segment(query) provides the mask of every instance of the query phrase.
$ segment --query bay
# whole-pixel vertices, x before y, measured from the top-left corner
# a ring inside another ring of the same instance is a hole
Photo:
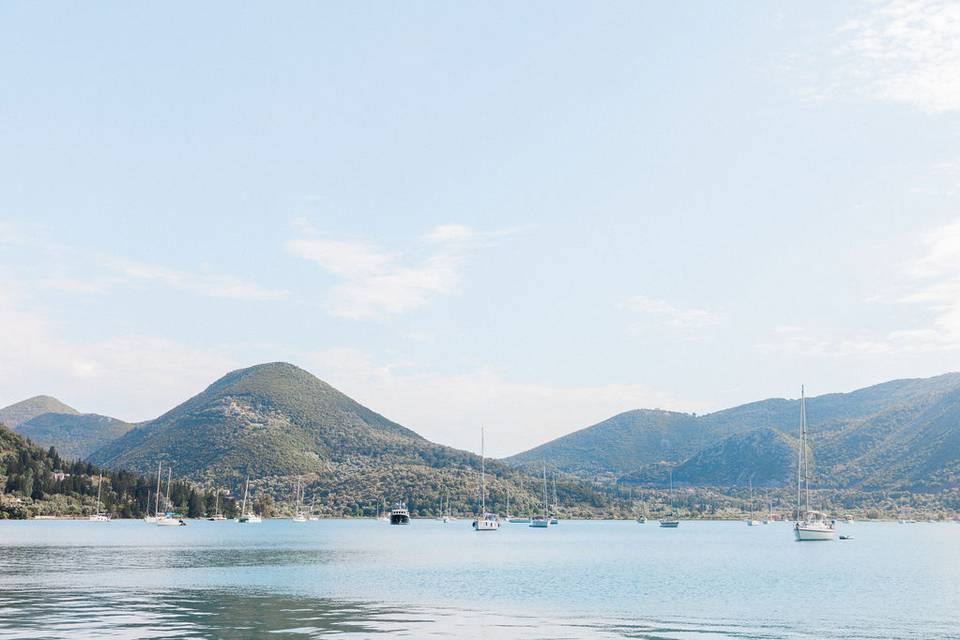
[[[848,541],[796,543],[789,522],[751,527],[742,522],[684,521],[677,530],[625,521],[564,521],[546,530],[507,523],[496,533],[474,533],[467,519],[448,523],[420,519],[403,528],[369,520],[324,520],[299,524],[269,519],[260,525],[190,520],[187,527],[157,527],[137,521],[0,521],[0,638],[256,638],[371,637],[387,633],[409,637],[584,638],[960,638],[960,526],[954,523],[855,523],[838,525]]]

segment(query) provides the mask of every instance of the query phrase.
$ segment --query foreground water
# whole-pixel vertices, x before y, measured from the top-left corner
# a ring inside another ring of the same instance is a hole
[[[327,521],[311,522],[267,521],[258,525],[191,521],[188,527],[157,527],[138,522],[33,521],[0,522],[0,638],[145,638],[366,637],[388,633],[409,637],[560,638],[960,638],[960,525],[949,523],[904,525],[877,523],[839,525],[850,541],[795,543],[788,523],[751,527],[739,522],[683,522],[676,531],[630,522],[570,522],[545,530],[514,524],[493,533],[473,533],[467,520],[448,523],[420,520],[399,528],[376,521]]]

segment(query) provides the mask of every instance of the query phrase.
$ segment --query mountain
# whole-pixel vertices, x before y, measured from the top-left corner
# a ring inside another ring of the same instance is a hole
[[[471,510],[476,498],[479,456],[429,442],[413,431],[365,407],[304,370],[287,363],[270,363],[230,372],[202,392],[154,420],[141,424],[91,454],[87,459],[97,464],[150,474],[161,460],[171,465],[175,475],[208,484],[222,484],[238,489],[248,474],[257,490],[286,500],[298,475],[304,477],[308,503],[318,499],[326,513],[368,513],[382,502],[406,498],[415,512],[428,513],[446,494],[454,509]],[[538,502],[536,481],[500,463],[488,464],[489,505],[504,500],[509,488],[512,506],[529,510]],[[559,479],[559,493],[576,502],[602,507],[606,498],[593,493],[588,485]]]
[[[599,423],[506,459],[507,463],[518,465],[540,464],[541,459],[566,472],[582,475],[610,473],[622,473],[633,470],[642,465],[681,458],[694,452],[698,442],[700,426],[695,417],[688,414],[657,410],[634,410],[619,414]]]
[[[161,458],[174,462],[178,474],[194,477],[232,472],[258,476],[306,473],[323,468],[325,463],[346,461],[357,455],[378,457],[392,455],[424,461],[424,455],[438,452],[441,448],[428,442],[414,432],[368,409],[302,369],[286,363],[271,363],[231,372],[210,385],[207,389],[156,419],[130,431],[92,454],[89,460],[113,467],[149,472]]]
[[[732,435],[704,449],[675,465],[658,464],[645,466],[619,479],[622,483],[667,485],[672,469],[674,482],[678,484],[724,486],[745,486],[752,481],[755,486],[786,486],[795,481],[797,440],[775,429],[762,428]]]
[[[45,413],[78,414],[78,411],[51,396],[39,395],[8,406],[0,410],[0,422],[10,428],[15,429],[21,424],[37,416]]]
[[[663,482],[666,476],[649,465],[662,461],[675,469],[675,479],[701,485],[745,484],[748,478],[738,467],[757,473],[774,483],[778,472],[766,466],[776,460],[783,462],[790,442],[795,438],[799,420],[799,400],[767,399],[700,416],[669,412],[631,411],[506,459],[507,463],[520,467],[542,458],[564,471],[584,476],[612,474],[627,481]],[[846,393],[829,394],[807,399],[808,425],[819,477],[828,485],[869,490],[902,489],[938,491],[960,485],[960,374],[952,373],[932,378],[897,380]],[[761,429],[767,433],[750,434]]]
[[[61,456],[67,459],[84,459],[94,451],[128,432],[135,425],[110,417],[96,414],[54,413],[50,412],[38,415],[20,424],[17,428],[18,432],[39,445],[46,447],[54,446]]]

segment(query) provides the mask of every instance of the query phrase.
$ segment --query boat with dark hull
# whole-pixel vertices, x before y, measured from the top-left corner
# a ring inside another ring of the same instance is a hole
[[[410,522],[409,512],[404,503],[399,501],[390,512],[390,525],[408,525]]]

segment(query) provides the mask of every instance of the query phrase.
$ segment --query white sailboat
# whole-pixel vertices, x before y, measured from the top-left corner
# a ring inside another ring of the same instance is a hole
[[[110,522],[110,516],[101,512],[100,505],[101,507],[102,472],[100,475],[99,473],[98,485],[97,504],[96,513],[89,517],[89,521],[102,522]]]
[[[749,481],[749,498],[750,516],[747,521],[748,526],[757,526],[761,523],[755,518],[754,511],[754,500],[752,484],[752,475]]]
[[[215,514],[207,518],[208,521],[212,521],[217,522],[226,520],[226,518],[220,511],[220,491],[221,490],[217,489],[215,503]]]
[[[546,477],[545,460],[543,463],[543,513],[534,517],[530,523],[529,526],[533,528],[545,528],[549,526],[549,519],[547,513],[548,509],[547,498],[547,488]]]
[[[832,523],[828,522],[824,514],[810,509],[809,480],[809,470],[805,402],[805,390],[801,386],[800,437],[798,456],[798,485],[796,522],[794,528],[795,537],[797,541],[816,541],[833,540],[835,536],[835,531]],[[801,497],[803,501],[803,510],[801,513]]]
[[[261,523],[262,519],[260,516],[247,510],[247,503],[249,488],[249,474],[246,479],[244,495],[241,510],[241,514],[238,519],[238,523]]]
[[[158,463],[157,482],[157,486],[155,498],[155,506],[153,516],[149,515],[149,506],[148,504],[147,514],[144,518],[144,522],[151,524],[156,524],[159,513],[159,502],[161,482],[161,477],[162,461]]]
[[[672,468],[670,471],[670,489],[671,513],[665,518],[661,518],[659,522],[661,528],[678,528],[679,524],[679,520],[674,513],[674,506],[672,474]]]
[[[556,473],[554,473],[553,480],[553,496],[554,500],[553,509],[553,515],[550,520],[550,525],[555,525],[559,524],[559,514],[557,494],[556,483]]]
[[[529,524],[531,521],[530,517],[520,516],[508,516],[508,522],[516,524]],[[519,486],[521,495],[523,494],[523,479],[522,475],[518,478],[519,482]]]
[[[295,500],[295,514],[291,521],[297,523],[305,523],[307,519],[303,512],[302,503],[302,485],[300,476],[297,477],[297,486]]]
[[[158,513],[156,519],[155,524],[159,526],[176,526],[185,525],[182,519],[171,512],[171,505],[169,496],[172,479],[172,468],[168,468],[168,479],[167,490],[165,498],[165,511],[162,515]]]
[[[485,502],[485,452],[484,431],[482,427],[481,432],[481,461],[480,484],[480,512],[478,516],[474,521],[472,525],[475,531],[497,531],[499,528],[499,521],[496,514],[486,513]]]

